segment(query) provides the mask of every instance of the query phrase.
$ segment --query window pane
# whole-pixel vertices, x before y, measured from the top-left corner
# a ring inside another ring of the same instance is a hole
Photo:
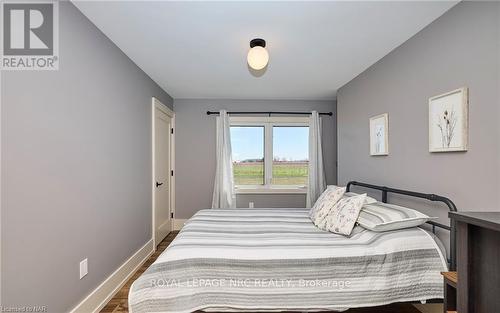
[[[233,164],[233,168],[235,185],[260,185],[264,184],[264,127],[260,126],[231,126],[231,140]]]
[[[307,185],[308,181],[308,145],[309,127],[289,127],[275,126],[273,129],[273,161],[272,172],[273,176],[272,181],[272,185]]]

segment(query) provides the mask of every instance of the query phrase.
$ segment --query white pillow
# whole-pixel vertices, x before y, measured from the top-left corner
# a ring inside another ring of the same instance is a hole
[[[319,229],[327,230],[331,232],[348,236],[350,235],[354,227],[364,203],[365,202],[366,194],[342,198],[332,208],[326,217],[316,225]]]
[[[364,204],[373,204],[379,202],[374,198],[366,195],[365,202]],[[346,192],[344,195],[344,197],[349,197],[356,196],[360,195],[360,194],[353,192]]]
[[[364,205],[359,215],[358,224],[365,228],[373,231],[380,232],[401,229],[420,226],[433,218],[417,211],[409,208],[396,205],[378,202],[375,204]]]
[[[320,220],[324,219],[330,210],[342,197],[345,192],[346,188],[344,187],[332,186],[328,186],[326,190],[319,196],[314,205],[309,212],[309,216],[311,220],[315,223]]]

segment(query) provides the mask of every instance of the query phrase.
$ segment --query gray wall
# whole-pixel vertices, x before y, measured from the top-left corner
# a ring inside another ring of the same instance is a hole
[[[147,76],[69,2],[60,2],[60,71],[36,71],[2,72],[1,98],[2,102],[1,138],[2,164],[2,226],[2,301],[4,306],[47,305],[49,312],[64,312],[72,308],[151,238],[151,124],[151,96],[157,97],[172,108],[172,99]],[[89,261],[89,274],[79,281],[79,262],[87,257]]]
[[[500,164],[499,91],[500,87],[499,74],[499,19],[500,3],[462,2],[339,90],[338,95],[338,133],[339,183],[345,183],[349,180],[357,180],[449,196],[457,205],[460,210],[500,210]],[[469,87],[470,102],[469,109],[469,151],[458,153],[428,153],[428,98],[463,86]],[[389,112],[389,157],[369,157],[369,117]],[[420,202],[412,204],[429,214],[442,217],[441,221],[447,223],[445,207],[441,206],[436,211]],[[393,197],[391,201],[409,203],[402,199]]]
[[[236,111],[308,111],[315,110],[336,112],[336,101],[264,100],[179,100],[174,101],[176,116],[176,198],[176,218],[183,219],[189,218],[198,210],[211,207],[211,203],[215,170],[215,116],[207,116],[205,111],[225,109]],[[323,118],[323,143],[325,167],[328,184],[336,184],[336,116]],[[248,202],[253,201],[256,207],[305,207],[305,195],[246,195],[237,197],[237,207],[248,207]]]

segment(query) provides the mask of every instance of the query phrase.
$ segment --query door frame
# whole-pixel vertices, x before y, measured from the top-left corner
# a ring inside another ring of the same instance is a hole
[[[155,182],[156,171],[155,158],[155,143],[156,138],[155,134],[156,122],[156,108],[171,118],[171,130],[175,129],[175,113],[156,98],[152,97],[151,123],[152,127],[151,137],[152,139],[151,143],[152,151],[152,174],[151,178],[152,202],[152,238],[155,252],[157,248],[156,238],[155,211],[156,200],[155,202],[155,193],[156,189]],[[174,226],[175,209],[175,131],[170,133],[170,160],[171,170],[173,171],[174,175],[169,175],[169,184],[171,221],[170,226],[172,231]]]

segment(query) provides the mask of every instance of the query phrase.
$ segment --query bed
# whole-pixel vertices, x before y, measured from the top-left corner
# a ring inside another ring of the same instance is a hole
[[[418,227],[386,232],[373,232],[357,226],[349,237],[335,234],[317,229],[308,217],[308,209],[214,209],[200,210],[188,221],[171,244],[143,275],[133,283],[129,295],[129,310],[134,313],[149,312],[166,312],[181,313],[199,310],[220,312],[225,311],[343,311],[350,308],[382,305],[396,302],[421,301],[443,298],[443,286],[440,272],[447,269],[445,253],[430,232]]]

